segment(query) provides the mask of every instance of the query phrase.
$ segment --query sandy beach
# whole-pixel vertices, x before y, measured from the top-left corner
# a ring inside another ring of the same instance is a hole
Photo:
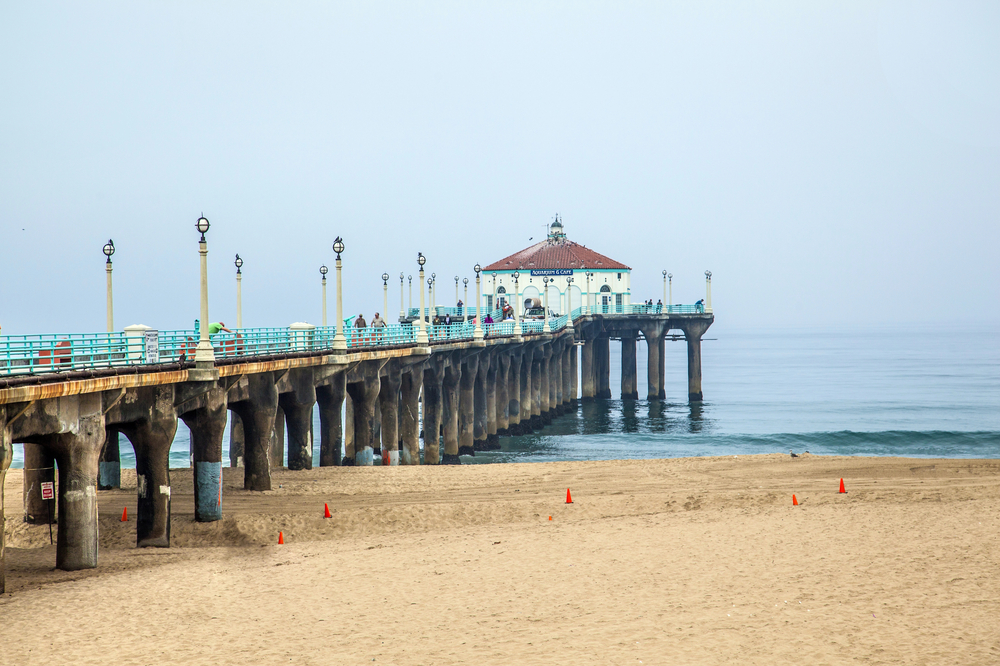
[[[101,493],[101,561],[96,571],[55,572],[47,528],[22,523],[21,471],[9,470],[5,486],[9,591],[0,600],[0,661],[4,664],[688,664],[997,664],[1000,654],[1000,461],[773,456],[429,467],[327,468],[274,474],[274,492],[243,492],[241,469],[226,469],[223,522],[194,524],[191,472],[173,469],[172,549],[134,549],[135,522],[119,522],[123,506],[135,513],[135,471],[123,472],[123,490]],[[334,518],[323,519],[323,503],[328,503]],[[836,493],[842,476],[849,493]],[[568,487],[575,503],[564,503]]]

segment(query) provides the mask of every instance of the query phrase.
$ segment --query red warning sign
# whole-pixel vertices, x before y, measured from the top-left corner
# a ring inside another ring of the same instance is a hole
[[[41,482],[41,494],[43,500],[50,500],[54,499],[54,482]]]

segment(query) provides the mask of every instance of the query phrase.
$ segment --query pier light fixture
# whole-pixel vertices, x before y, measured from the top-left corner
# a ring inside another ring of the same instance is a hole
[[[514,316],[514,334],[516,338],[522,336],[522,331],[518,309],[522,306],[519,302],[519,272],[516,270],[511,274],[514,281],[515,292],[513,312]]]
[[[404,291],[405,273],[401,272],[399,276],[400,282],[400,311],[399,318],[401,322],[405,319],[406,315],[404,299]]]
[[[460,314],[463,318],[463,322],[467,318],[468,306],[467,304],[468,300],[468,288],[469,280],[467,277],[463,279],[464,292],[462,308]]]
[[[388,273],[384,272],[381,277],[383,280],[385,286],[387,286],[387,281],[389,277]]]
[[[419,266],[418,283],[419,301],[420,299],[417,323],[417,328],[416,341],[418,345],[425,346],[429,345],[429,340],[424,320],[425,310],[425,305],[423,288],[424,276],[424,266],[427,260],[422,253],[418,252],[417,262]]]
[[[664,304],[668,304],[669,302],[667,299],[667,277],[668,273],[666,269],[662,269],[663,281],[663,290],[664,288],[663,296],[663,300]]]
[[[705,312],[712,312],[711,285],[711,281],[712,273],[709,269],[705,271],[706,281],[706,291]]]
[[[575,279],[571,276],[567,276],[566,280],[567,282],[565,313],[567,316],[567,328],[572,329],[573,325],[571,301],[571,286]]]
[[[237,302],[236,313],[237,321],[236,326],[237,330],[242,329],[242,308],[241,285],[242,278],[241,269],[244,262],[238,253],[235,256],[234,264],[236,268],[236,282]]]
[[[547,277],[543,277],[543,308],[544,316],[543,333],[547,333],[551,332],[549,320],[548,293],[549,283],[553,281]]]
[[[337,304],[336,309],[336,331],[332,343],[332,350],[339,352],[345,352],[347,348],[346,338],[344,334],[342,276],[342,264],[341,255],[345,249],[345,245],[342,238],[338,235],[335,239],[332,248],[336,255],[335,261],[336,277]]]
[[[672,273],[667,272],[668,290],[668,299],[666,303],[667,308],[668,308],[667,312],[669,312],[669,308],[672,303]]]
[[[409,295],[408,299],[409,303],[409,308],[412,309],[413,302],[412,295],[412,275],[408,275],[408,285]]]
[[[200,301],[199,340],[195,353],[195,364],[202,369],[214,366],[214,351],[209,338],[208,292],[207,263],[207,243],[205,235],[210,227],[209,220],[202,215],[196,222],[196,229],[201,235],[199,243],[200,267]]]
[[[322,327],[328,327],[327,304],[327,281],[328,267],[322,264],[318,271],[321,273],[322,297]]]
[[[384,317],[388,318],[387,284],[387,282],[390,276],[386,271],[381,276],[383,280],[383,313]]]
[[[459,299],[459,284],[460,278],[456,275],[454,278],[455,282],[455,286],[456,292],[455,298],[456,306]]]
[[[480,279],[481,267],[478,263],[473,267],[476,274],[476,299],[475,322],[475,326],[473,334],[474,341],[484,340],[484,332],[482,328],[481,313],[481,286]]]
[[[113,299],[112,276],[112,264],[111,257],[115,251],[113,240],[110,239],[103,247],[103,253],[106,257],[106,318],[107,330],[110,334],[114,330],[113,317]]]

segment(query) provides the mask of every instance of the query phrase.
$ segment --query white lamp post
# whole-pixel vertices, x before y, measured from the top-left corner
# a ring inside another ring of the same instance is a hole
[[[419,267],[418,282],[418,288],[420,299],[420,306],[417,319],[418,329],[416,337],[416,341],[418,345],[427,346],[429,342],[427,331],[424,324],[424,294],[423,290],[424,272],[424,266],[426,259],[423,254],[418,252],[418,257],[417,259]]]
[[[404,286],[405,274],[401,271],[400,276],[400,311],[399,318],[401,322],[406,316],[404,304]]]
[[[463,321],[466,319],[466,314],[468,310],[468,304],[467,306],[468,296],[468,288],[469,278],[463,278],[464,291],[463,306],[461,314]]]
[[[200,335],[195,354],[196,365],[201,364],[214,365],[214,351],[209,338],[207,259],[207,242],[205,236],[210,227],[210,222],[202,215],[196,222],[196,228],[201,234],[199,243],[200,265]]]
[[[459,299],[459,280],[460,280],[459,276],[454,276],[455,284],[456,294],[455,298],[456,306]]]
[[[344,334],[342,282],[342,265],[341,254],[345,248],[342,237],[338,236],[334,242],[332,248],[336,255],[335,265],[336,273],[337,306],[336,319],[336,332],[332,344],[332,348],[337,351],[346,351],[347,347],[346,339]]]
[[[491,310],[497,310],[497,305],[496,280],[497,274],[494,270],[492,273],[492,289]]]
[[[322,287],[322,327],[328,327],[327,304],[327,281],[328,267],[321,265],[319,271],[322,277],[321,281]]]
[[[543,333],[548,333],[552,331],[549,324],[548,290],[548,286],[550,281],[548,277],[543,277],[543,286],[544,290],[543,299],[544,321],[543,328]]]
[[[667,312],[669,312],[669,308],[672,301],[672,273],[667,273],[668,285],[668,291]]]
[[[515,337],[522,337],[522,330],[518,311],[520,307],[519,298],[519,283],[518,285],[519,272],[515,270],[512,275],[514,280],[515,292],[515,301],[513,310],[514,314],[514,333]]]
[[[383,322],[388,315],[387,312],[388,308],[387,301],[387,283],[389,276],[387,272],[382,273],[384,297],[383,312],[384,317]]]
[[[242,310],[241,283],[242,279],[241,268],[244,262],[237,252],[235,256],[234,264],[237,268],[236,275],[236,283],[237,303],[236,312],[237,318],[236,329],[238,330],[242,329]]]
[[[705,271],[706,281],[706,303],[705,312],[712,312],[711,289],[711,282],[712,272],[708,270]]]
[[[112,277],[112,264],[111,257],[115,251],[113,240],[110,240],[104,245],[103,252],[107,258],[106,261],[106,281],[107,285],[106,294],[106,298],[107,332],[114,332],[113,315],[113,300]]]
[[[430,297],[430,301],[431,301],[429,305],[432,311],[436,314],[436,273],[432,273],[430,283],[431,288]],[[428,316],[429,320],[431,320],[430,313]]]
[[[573,282],[573,276],[567,276],[566,303],[567,328],[573,329],[573,323],[571,303],[571,286]]]
[[[667,299],[667,272],[665,269],[662,271],[663,279],[663,287],[664,291],[663,296],[663,300],[665,305],[670,302]]]
[[[411,310],[413,303],[412,292],[412,275],[408,275],[408,285],[409,291],[408,302],[408,306]]]
[[[590,279],[593,274],[589,271],[585,271],[586,281],[586,314],[588,315],[592,314],[591,304],[590,283]]]
[[[478,263],[473,267],[476,274],[476,317],[474,333],[474,340],[480,340],[484,339],[484,332],[482,328],[481,315],[481,299],[480,276],[481,268]]]

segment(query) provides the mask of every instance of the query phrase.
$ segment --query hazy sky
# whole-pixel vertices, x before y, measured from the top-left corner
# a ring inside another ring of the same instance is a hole
[[[849,325],[864,321],[934,326],[946,321],[1000,322],[1000,3],[534,2],[0,3],[0,323],[4,334],[101,331],[106,323],[102,244],[114,237],[116,326],[141,323],[162,329],[189,327],[198,314],[197,216],[210,218],[210,319],[235,324],[234,253],[244,257],[244,325],[266,327],[320,321],[320,264],[333,265],[332,240],[345,237],[345,314],[382,310],[381,272],[390,273],[389,312],[399,311],[399,271],[416,275],[416,252],[423,251],[439,280],[438,302],[452,303],[454,278],[529,245],[558,211],[570,238],[633,266],[633,300],[661,297],[661,268],[674,272],[674,301],[692,302],[704,294],[704,269],[713,270],[713,299],[719,326]]]

